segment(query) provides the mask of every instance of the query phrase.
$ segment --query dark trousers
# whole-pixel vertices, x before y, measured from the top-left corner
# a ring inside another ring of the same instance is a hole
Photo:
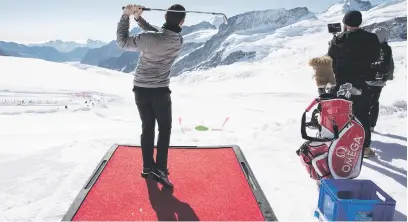
[[[353,95],[352,94],[351,99],[353,103],[352,110],[355,117],[360,121],[364,128],[365,132],[365,133],[364,147],[369,147],[371,144],[370,118],[369,114],[370,106],[370,98],[371,94],[368,88],[368,85],[362,84],[360,84],[356,86],[355,87],[363,91],[361,95]],[[341,84],[339,84],[333,89],[335,90],[331,92],[335,94],[336,94]]]
[[[369,147],[371,143],[371,137],[370,122],[369,113],[370,97],[370,93],[367,91],[362,91],[364,92],[360,95],[356,96],[352,96],[353,106],[353,113],[362,124],[364,128],[365,132],[364,148],[365,147]]]
[[[170,139],[172,124],[172,111],[171,92],[169,88],[146,88],[134,87],[135,100],[139,113],[142,124],[141,144],[143,160],[143,168],[155,168],[163,170],[167,169],[168,148],[169,148]],[[155,127],[156,120],[158,124],[158,138],[157,143],[156,164],[153,157],[154,151]]]
[[[370,105],[370,111],[369,109],[370,121],[371,127],[375,127],[378,119],[379,111],[379,100],[380,96],[383,86],[369,86],[370,94],[371,92]]]

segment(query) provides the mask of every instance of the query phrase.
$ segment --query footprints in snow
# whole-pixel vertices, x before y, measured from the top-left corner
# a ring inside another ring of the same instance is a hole
[[[108,108],[108,104],[116,102],[122,99],[119,96],[106,94],[98,92],[86,91],[82,92],[60,91],[30,91],[8,90],[0,90],[0,106],[1,108],[0,115],[16,115],[29,113],[30,114],[42,114],[53,113],[63,111],[75,112],[80,111],[90,111],[94,108]]]

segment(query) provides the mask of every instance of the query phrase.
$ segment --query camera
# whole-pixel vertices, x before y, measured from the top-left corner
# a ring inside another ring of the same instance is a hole
[[[376,80],[383,80],[384,76],[384,74],[377,73],[375,77]]]
[[[332,34],[337,34],[335,33],[341,32],[341,23],[332,23],[327,25],[328,27],[328,32]]]

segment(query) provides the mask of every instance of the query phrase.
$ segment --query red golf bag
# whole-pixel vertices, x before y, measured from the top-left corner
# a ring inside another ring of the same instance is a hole
[[[352,179],[356,177],[360,174],[363,154],[363,145],[365,136],[365,132],[363,127],[359,120],[352,114],[352,101],[345,97],[339,97],[329,94],[322,94],[311,103],[302,116],[301,131],[302,138],[307,140],[296,152],[311,178],[318,180],[325,178],[342,179]],[[306,113],[310,111],[316,105],[318,106],[314,113],[315,121],[313,125],[318,129],[318,133],[317,137],[311,137],[307,135],[306,128],[311,126],[306,121]]]

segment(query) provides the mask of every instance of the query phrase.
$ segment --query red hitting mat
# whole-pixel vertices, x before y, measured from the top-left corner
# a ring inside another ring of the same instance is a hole
[[[153,179],[146,179],[141,177],[142,163],[141,148],[136,146],[129,146],[115,145],[108,151],[67,212],[62,220],[96,221],[161,221],[165,220],[176,221],[182,220],[186,221],[210,220],[215,221],[246,221],[277,220],[270,206],[238,146],[222,147],[170,147],[169,152],[168,165],[170,173],[169,178],[175,186],[173,191],[167,189]]]

